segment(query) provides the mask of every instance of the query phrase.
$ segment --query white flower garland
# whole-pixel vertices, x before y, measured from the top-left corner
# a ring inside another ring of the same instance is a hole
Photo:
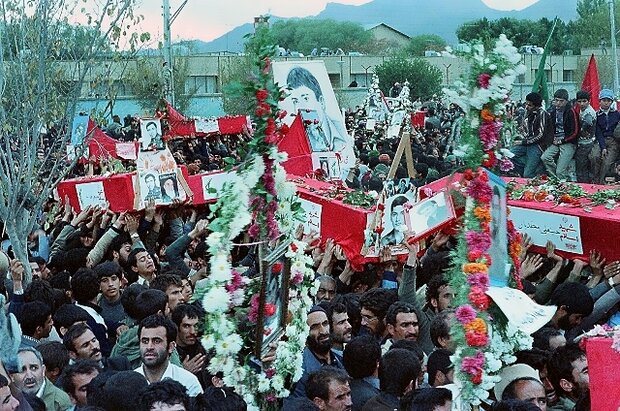
[[[288,396],[289,392],[285,387],[285,381],[295,382],[301,378],[303,359],[302,355],[309,329],[306,322],[307,312],[313,304],[310,295],[314,277],[311,258],[305,255],[306,244],[301,241],[294,241],[285,256],[291,260],[291,276],[289,292],[289,309],[293,314],[293,318],[286,328],[287,341],[278,341],[273,367],[275,372],[269,375],[263,372],[257,373],[250,367],[238,361],[238,356],[243,347],[243,339],[237,331],[237,324],[233,309],[240,306],[245,300],[245,279],[239,288],[231,292],[226,288],[234,282],[231,266],[228,259],[232,248],[232,241],[252,220],[249,207],[250,191],[256,186],[264,172],[265,164],[261,156],[257,154],[251,161],[251,166],[240,172],[230,183],[226,183],[219,193],[219,200],[211,209],[220,212],[219,230],[211,233],[206,240],[211,255],[209,276],[196,292],[202,296],[202,305],[206,312],[205,333],[202,342],[205,349],[215,353],[208,366],[210,373],[222,372],[225,385],[236,389],[244,398],[250,410],[258,410],[259,397],[271,392],[275,396],[274,400]],[[274,176],[280,209],[275,216],[283,236],[291,238],[298,222],[292,210],[297,201],[294,184],[286,181],[286,175],[280,163],[286,160],[286,156],[273,147],[268,156],[274,160],[275,168]]]

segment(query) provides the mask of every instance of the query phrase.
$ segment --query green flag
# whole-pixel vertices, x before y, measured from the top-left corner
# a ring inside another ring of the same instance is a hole
[[[547,83],[547,79],[545,71],[545,67],[546,59],[548,54],[550,41],[556,26],[557,21],[557,17],[556,17],[550,33],[547,40],[545,44],[543,53],[539,63],[538,68],[535,79],[533,85],[532,91],[540,94],[542,98],[546,105],[550,103]]]

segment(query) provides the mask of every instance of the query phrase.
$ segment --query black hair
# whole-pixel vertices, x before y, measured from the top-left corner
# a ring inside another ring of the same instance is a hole
[[[134,320],[141,321],[145,318],[152,315],[158,314],[159,312],[164,313],[168,300],[166,293],[160,290],[148,289],[135,297],[134,315],[135,314]]]
[[[65,367],[58,381],[57,385],[73,397],[76,387],[73,381],[73,376],[88,374],[95,372],[101,372],[102,370],[98,362],[90,359],[77,359],[71,364]]]
[[[549,358],[547,366],[547,375],[549,380],[559,395],[565,392],[562,388],[559,383],[562,378],[570,382],[575,382],[572,373],[574,367],[573,367],[572,363],[577,360],[586,356],[586,354],[581,350],[577,344],[572,343],[556,349],[552,352]]]
[[[431,300],[434,299],[439,300],[440,288],[448,285],[449,283],[447,277],[442,273],[433,276],[430,280],[427,285],[426,294],[426,301],[429,306],[431,306]]]
[[[195,408],[198,411],[247,411],[247,404],[242,397],[231,388],[225,387],[220,388],[212,386],[205,388],[205,392],[202,398],[202,404]]]
[[[564,305],[568,314],[580,314],[587,316],[591,314],[594,306],[594,302],[587,286],[580,283],[572,282],[564,282],[557,287],[553,292],[548,303],[550,305],[556,305],[558,308]]]
[[[350,379],[345,371],[331,366],[324,366],[309,374],[305,389],[306,396],[311,400],[315,398],[319,398],[327,401],[329,398],[329,386],[332,381],[343,383],[348,383]]]
[[[394,341],[392,345],[390,346],[390,350],[395,349],[404,349],[409,351],[413,353],[420,362],[422,364],[424,360],[425,354],[424,350],[420,346],[419,342],[410,340],[401,339],[401,340]]]
[[[201,320],[204,316],[204,310],[199,306],[193,304],[185,303],[181,303],[176,306],[172,311],[170,317],[173,322],[179,327],[183,319],[186,317],[189,319],[197,318]]]
[[[71,352],[77,352],[76,348],[74,345],[74,340],[78,338],[82,335],[89,330],[93,331],[89,326],[83,323],[77,323],[70,326],[69,328],[63,336],[63,343],[67,350]]]
[[[516,358],[516,363],[526,364],[539,371],[544,369],[547,365],[548,360],[550,356],[550,352],[536,348],[531,348],[533,349],[517,351],[515,354]]]
[[[307,87],[312,90],[314,94],[317,101],[322,97],[322,92],[321,87],[318,81],[314,75],[308,70],[304,68],[300,67],[294,67],[288,72],[286,82],[289,88],[295,89],[303,86]]]
[[[135,394],[140,392],[148,386],[148,383],[144,376],[134,371],[127,371],[109,372],[110,371],[101,373],[89,383],[87,393],[87,404],[101,407],[108,411],[122,411],[139,409],[138,396]]]
[[[87,311],[82,308],[77,306],[73,304],[65,304],[60,306],[53,316],[53,321],[59,336],[62,336],[60,330],[61,327],[68,329],[70,327],[74,324],[83,321],[87,321],[91,318]]]
[[[121,296],[121,304],[125,312],[131,319],[138,320],[139,311],[136,302],[137,297],[142,293],[149,289],[145,285],[134,283],[128,286],[123,292]]]
[[[182,278],[174,273],[165,273],[156,276],[149,284],[150,289],[157,289],[166,292],[169,286],[174,285],[181,287],[183,286]]]
[[[153,404],[158,403],[159,402],[170,406],[180,404],[184,405],[186,410],[190,410],[190,399],[186,388],[180,383],[171,379],[165,379],[165,380],[157,382],[151,384],[139,394],[139,401],[142,411],[150,411]]]
[[[49,341],[38,344],[36,348],[41,354],[43,358],[43,362],[45,365],[47,370],[50,371],[57,369],[61,372],[69,364],[70,358],[69,352],[63,344],[57,341]]]
[[[542,98],[540,94],[535,92],[530,92],[532,93],[527,94],[525,100],[530,102],[536,107],[540,107],[542,104]]]
[[[52,313],[51,309],[46,303],[39,301],[32,301],[23,304],[18,318],[23,334],[31,337],[35,334],[37,327],[44,327],[49,317]]]
[[[167,346],[171,343],[176,341],[177,333],[177,327],[173,322],[162,315],[155,314],[147,317],[142,320],[139,325],[138,330],[138,339],[140,339],[141,332],[144,328],[149,329],[161,327],[165,328],[166,332]]]
[[[577,91],[576,95],[576,99],[579,100],[585,99],[586,100],[590,100],[591,96],[591,94],[587,91],[582,89],[582,90]]]
[[[400,401],[400,409],[403,411],[434,411],[438,407],[444,406],[447,402],[452,400],[452,393],[449,389],[443,388],[421,388],[423,389],[412,390],[403,396]]]
[[[121,279],[123,275],[123,270],[121,266],[117,263],[113,261],[108,261],[100,263],[93,268],[94,273],[96,274],[99,282],[101,282],[103,278],[109,277],[116,276]]]
[[[36,395],[23,392],[22,394],[24,398],[32,410],[33,411],[46,411],[46,406],[43,400],[37,397]]]
[[[421,370],[421,364],[414,353],[405,349],[390,349],[380,360],[379,370],[380,390],[385,393],[391,394],[398,397],[402,396],[409,385],[417,380]]]
[[[5,387],[9,385],[9,381],[8,380],[4,375],[0,374],[0,388]]]
[[[439,343],[439,338],[450,339],[450,319],[454,312],[453,310],[449,309],[438,313],[432,320],[430,324],[430,337],[432,342],[434,346],[438,348],[442,348]]]
[[[331,303],[334,304],[338,304],[340,303],[346,306],[350,324],[352,328],[353,335],[358,335],[361,325],[360,303],[359,305],[360,296],[358,294],[348,293],[346,294],[337,294],[334,298]]]
[[[24,301],[28,302],[39,301],[44,303],[50,307],[52,314],[55,310],[56,306],[56,299],[55,295],[54,290],[47,281],[40,279],[33,279],[24,291]]]
[[[519,399],[516,392],[517,388],[517,384],[522,381],[533,381],[539,384],[544,389],[543,385],[540,381],[535,378],[531,377],[521,377],[523,378],[518,378],[510,382],[504,389],[502,393],[502,400]]]
[[[380,321],[383,321],[388,310],[391,304],[398,300],[397,291],[392,289],[374,288],[365,292],[360,299],[360,307],[369,310],[378,317]]]
[[[357,379],[365,378],[373,375],[377,368],[377,363],[381,358],[381,348],[378,341],[373,337],[369,335],[363,335],[353,338],[350,342],[346,344],[343,353],[343,365],[347,372],[352,378]]]
[[[386,313],[385,318],[385,324],[396,325],[397,315],[401,313],[412,313],[416,314],[416,318],[421,318],[417,310],[413,304],[407,302],[401,301],[396,301],[389,307]]]
[[[449,373],[447,372],[454,366],[451,362],[450,357],[452,353],[446,349],[435,349],[429,356],[427,363],[428,381],[430,385],[434,385],[437,372],[440,371],[445,374]]]
[[[533,340],[533,347],[536,348],[547,351],[551,351],[549,341],[553,337],[560,336],[562,335],[561,331],[552,327],[543,327],[532,334]]]
[[[47,280],[52,288],[67,291],[71,291],[70,284],[70,278],[71,274],[65,270],[57,273]]]
[[[71,284],[72,296],[77,302],[81,304],[89,302],[96,298],[100,290],[100,283],[97,275],[92,269],[83,267],[79,269],[71,279]]]

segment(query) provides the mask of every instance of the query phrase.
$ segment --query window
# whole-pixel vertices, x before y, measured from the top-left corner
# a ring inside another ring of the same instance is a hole
[[[212,94],[218,92],[217,87],[217,76],[190,76],[186,78],[185,88],[185,92],[190,93],[194,92],[196,94]]]
[[[566,82],[573,82],[574,80],[574,70],[563,70],[563,81]]]

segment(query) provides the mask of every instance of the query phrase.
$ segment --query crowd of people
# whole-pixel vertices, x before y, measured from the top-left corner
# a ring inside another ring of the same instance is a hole
[[[208,275],[207,230],[208,207],[176,203],[168,207],[156,207],[151,200],[144,211],[115,213],[92,206],[75,213],[70,206],[49,200],[39,218],[39,224],[28,238],[29,262],[15,260],[8,239],[1,246],[11,259],[0,292],[6,299],[8,312],[15,314],[22,332],[17,357],[0,365],[0,410],[241,410],[247,407],[242,397],[206,368],[212,355],[201,346],[203,312],[200,302],[191,300],[195,287]],[[409,254],[401,261],[384,252],[380,261],[355,272],[337,244],[328,238],[309,246],[319,287],[307,320],[310,332],[303,355],[303,375],[283,402],[283,410],[436,410],[450,410],[457,394],[451,357],[455,349],[450,333],[455,317],[447,271],[457,240],[448,232],[439,232],[429,239],[425,250],[409,242],[410,232],[399,239]],[[620,324],[620,261],[609,262],[594,250],[587,261],[563,259],[549,243],[546,256],[529,252],[526,238],[521,257],[524,292],[537,303],[557,306],[552,321],[534,334],[534,348],[516,353],[517,363],[500,371],[501,379],[482,408],[496,410],[590,410],[587,359],[578,342],[581,335],[598,323]],[[578,109],[572,107],[565,89],[556,91],[552,108],[547,114],[537,93],[528,94],[524,107],[516,104],[506,108],[519,125],[514,147],[516,172],[528,178],[543,173],[577,181],[604,182],[618,153],[614,132],[620,117],[612,107],[608,89],[600,92],[601,111],[593,112],[586,91],[576,94]],[[452,152],[458,146],[460,125],[465,114],[456,106],[434,101],[426,103],[426,122],[411,134],[416,176],[408,176],[403,160],[396,170],[396,181],[408,177],[417,188],[462,167]],[[358,161],[344,181],[349,188],[383,191],[400,139],[385,139],[383,128],[366,129],[364,107],[346,113],[347,128],[353,133]],[[172,141],[168,144],[177,161],[196,173],[224,168],[224,157],[239,158],[245,135]],[[258,275],[256,246],[240,245],[231,256],[233,265],[250,277]],[[117,116],[104,131],[120,141],[138,141],[140,131],[137,120],[128,116],[123,126]],[[24,275],[26,263],[34,274],[29,282]],[[250,242],[244,235],[236,244]],[[79,165],[73,175],[85,173]]]

